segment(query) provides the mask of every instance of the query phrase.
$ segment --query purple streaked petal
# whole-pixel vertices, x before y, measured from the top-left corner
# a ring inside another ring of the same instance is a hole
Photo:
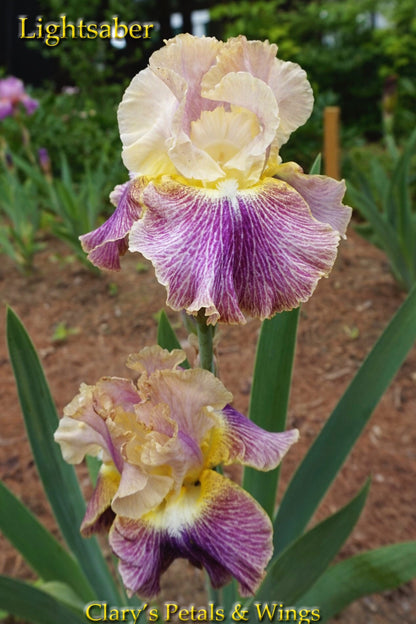
[[[292,309],[308,299],[314,290],[320,277],[329,274],[336,256],[339,236],[329,225],[320,223],[313,217],[307,204],[298,192],[283,181],[267,178],[253,188],[238,190],[225,185],[222,191],[187,186],[168,178],[159,184],[151,183],[143,192],[143,200],[147,207],[143,217],[133,225],[130,235],[130,250],[140,252],[154,264],[158,281],[168,289],[167,303],[175,310],[184,309],[193,315],[204,307],[209,322],[245,323],[244,313],[262,319],[272,317],[276,312]]]
[[[129,590],[145,597],[155,596],[160,588],[160,576],[177,557],[184,557],[197,567],[204,567],[209,574],[213,587],[219,588],[229,581],[232,575],[238,580],[241,595],[253,594],[263,578],[265,568],[272,554],[272,528],[270,520],[262,508],[240,487],[214,471],[209,470],[202,472],[199,496],[191,492],[188,497],[195,502],[193,509],[187,502],[182,513],[176,504],[151,514],[145,519],[135,521],[117,516],[110,533],[110,546],[120,559],[119,570],[124,583]],[[193,488],[197,493],[199,485]]]
[[[342,205],[342,200],[344,196],[346,188],[345,181],[338,181],[327,176],[321,175],[310,175],[304,174],[302,168],[294,162],[290,162],[279,166],[276,172],[276,177],[285,181],[297,191],[304,199],[308,205],[314,217],[319,221],[323,223],[327,223],[342,236],[345,237],[346,229],[351,217],[352,209],[348,206]]]
[[[222,411],[226,422],[224,438],[229,451],[229,457],[223,462],[228,465],[236,462],[262,470],[267,471],[276,467],[280,462],[293,443],[297,442],[299,435],[298,429],[294,429],[278,433],[265,431],[228,404]]]
[[[125,253],[128,247],[127,236],[135,220],[139,219],[142,209],[140,197],[144,184],[144,179],[137,179],[125,183],[122,189],[116,187],[110,197],[118,201],[117,208],[110,218],[96,230],[80,236],[82,248],[88,253],[89,259],[96,267],[113,270],[120,270],[120,264],[119,257]]]

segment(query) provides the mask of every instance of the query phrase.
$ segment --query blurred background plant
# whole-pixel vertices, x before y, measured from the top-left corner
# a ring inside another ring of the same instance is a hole
[[[416,128],[400,152],[393,143],[391,152],[374,154],[369,163],[369,171],[364,174],[357,158],[353,164],[348,185],[348,192],[350,200],[365,221],[356,225],[355,229],[365,238],[380,248],[387,254],[393,274],[397,281],[404,289],[409,290],[416,281],[416,206],[415,202],[416,180]]]

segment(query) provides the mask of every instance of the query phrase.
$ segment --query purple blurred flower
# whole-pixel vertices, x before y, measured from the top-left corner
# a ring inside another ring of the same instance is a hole
[[[46,148],[42,147],[38,149],[38,153],[39,163],[42,170],[46,177],[49,178],[51,177],[51,163],[48,151]]]
[[[84,536],[110,528],[110,545],[120,560],[119,568],[125,587],[149,598],[159,592],[160,576],[177,557],[187,558],[194,566],[206,568],[214,587],[221,587],[234,576],[238,581],[242,596],[253,593],[263,578],[265,568],[272,554],[272,525],[266,513],[248,493],[215,470],[216,466],[237,463],[263,470],[275,468],[291,445],[299,439],[297,429],[274,434],[263,430],[229,405],[232,396],[214,375],[203,369],[182,370],[178,365],[186,358],[182,350],[168,351],[156,346],[143,349],[140,353],[129,356],[127,365],[140,374],[137,384],[122,378],[104,377],[94,386],[82,385],[79,393],[66,408],[55,435],[66,461],[77,465],[87,454],[100,456],[103,461],[95,489],[88,505],[81,529]]]
[[[0,119],[3,119],[8,116],[13,114],[19,103],[23,104],[28,115],[32,114],[38,106],[38,102],[32,98],[25,92],[23,82],[15,77],[11,76],[0,80]]]

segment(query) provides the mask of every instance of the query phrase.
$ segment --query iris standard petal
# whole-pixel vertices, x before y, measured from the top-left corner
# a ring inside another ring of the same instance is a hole
[[[185,84],[187,88],[183,91],[184,103],[181,120],[181,127],[189,134],[191,122],[198,119],[202,110],[211,110],[215,104],[201,96],[201,80],[211,66],[215,63],[218,52],[224,44],[213,37],[195,37],[189,34],[181,34],[176,37],[167,41],[165,46],[153,53],[149,61],[149,65],[152,71],[166,83],[171,91],[175,92],[179,99],[178,84]]]
[[[144,184],[144,179],[136,179],[117,186],[111,196],[117,200],[117,208],[110,218],[96,230],[80,236],[81,245],[84,251],[88,253],[89,260],[96,266],[103,269],[120,270],[120,256],[126,252],[128,247],[127,236],[133,224],[140,216],[142,211],[141,194]]]
[[[229,72],[247,72],[265,83],[273,92],[279,111],[279,123],[273,143],[272,151],[277,152],[279,147],[288,140],[291,133],[306,122],[312,112],[313,104],[313,94],[305,72],[295,63],[281,60],[276,58],[277,46],[266,41],[248,41],[245,36],[240,35],[227,41],[221,49],[216,63],[204,77],[202,84],[203,89],[209,89],[217,85]],[[273,160],[275,159],[277,154],[273,154]]]
[[[160,576],[177,557],[184,557],[194,565],[206,568],[214,588],[222,587],[233,575],[239,583],[240,594],[245,595],[253,594],[264,576],[264,570],[272,554],[272,526],[267,514],[248,494],[237,485],[214,471],[209,470],[202,472],[200,485],[189,488],[172,502],[136,521],[117,516],[110,533],[110,546],[120,559],[119,570],[125,585],[132,593],[136,592],[145,597],[151,597],[158,593],[160,586]]]
[[[126,168],[137,176],[151,175],[156,176],[162,173],[175,173],[175,169],[170,160],[167,153],[166,140],[171,135],[173,118],[178,106],[178,99],[158,76],[151,69],[147,68],[135,76],[126,91],[118,109],[118,120],[123,148],[122,157]]]
[[[335,259],[340,235],[328,225],[321,223],[314,218],[306,202],[298,192],[283,181],[268,178],[252,188],[239,190],[236,181],[225,182],[219,190],[190,187],[165,177],[159,184],[152,183],[144,190],[143,200],[147,208],[142,218],[133,225],[130,235],[130,250],[139,252],[152,261],[159,282],[167,288],[168,296],[167,303],[175,310],[184,309],[193,315],[203,307],[209,323],[215,323],[219,320],[230,323],[245,323],[245,314],[263,319],[273,316],[277,312],[294,308],[311,296],[320,277],[328,274]]]

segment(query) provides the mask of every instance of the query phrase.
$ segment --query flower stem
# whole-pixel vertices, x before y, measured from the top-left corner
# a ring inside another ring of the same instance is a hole
[[[197,323],[197,331],[199,346],[200,367],[209,371],[215,374],[215,368],[213,354],[213,339],[215,331],[215,327],[206,323],[205,309],[201,309],[196,317]]]

